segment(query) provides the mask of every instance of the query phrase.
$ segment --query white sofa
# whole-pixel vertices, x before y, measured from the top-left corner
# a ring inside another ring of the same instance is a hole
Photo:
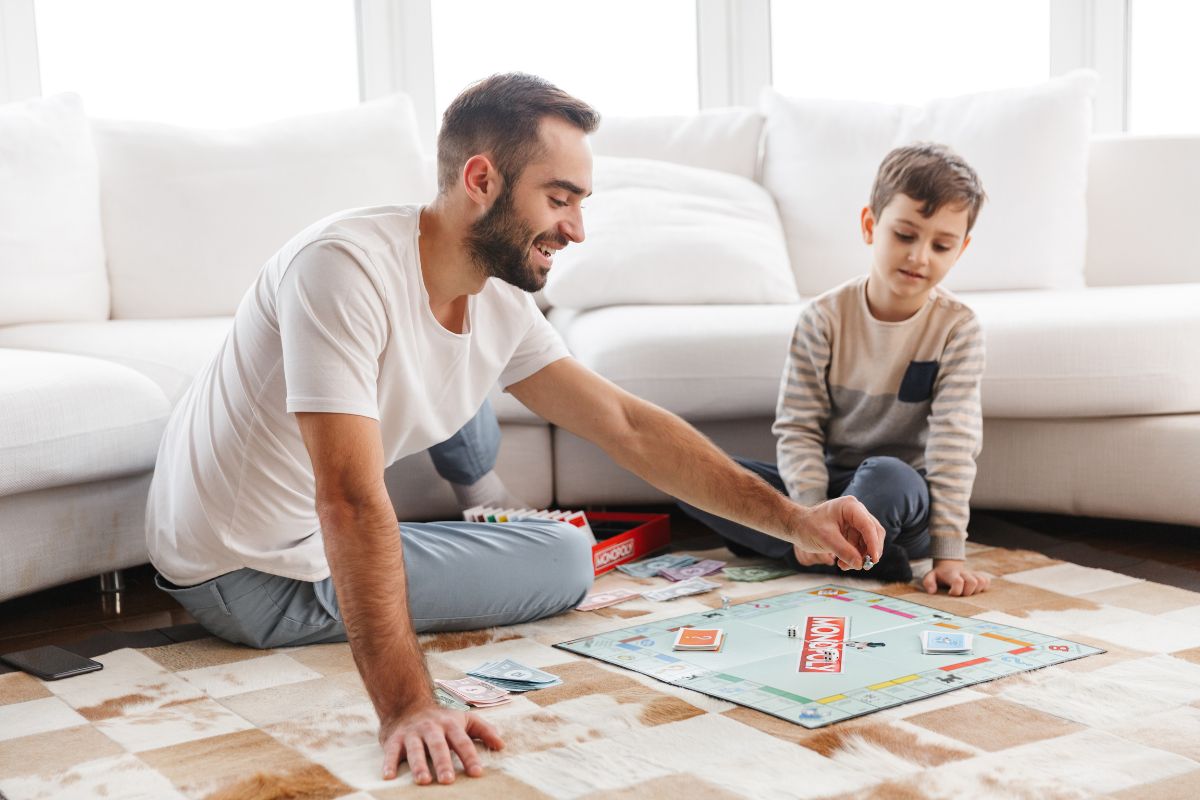
[[[141,521],[158,441],[170,410],[227,333],[232,312],[262,261],[289,235],[319,216],[344,207],[428,199],[432,189],[429,157],[419,152],[408,102],[399,97],[343,112],[226,134],[84,119],[76,99],[57,98],[0,108],[0,168],[41,160],[0,191],[0,293],[0,394],[0,600],[147,561]],[[1200,525],[1195,487],[1200,483],[1200,254],[1190,233],[1191,189],[1200,182],[1200,138],[1115,137],[1086,140],[1086,288],[963,292],[982,319],[989,354],[984,383],[985,442],[974,495],[974,505]],[[547,311],[578,359],[620,385],[686,417],[731,453],[773,459],[770,428],[781,367],[802,292],[789,303],[637,303]],[[665,497],[612,464],[593,446],[542,422],[505,395],[494,397],[504,433],[499,469],[514,491],[533,504],[571,506],[656,502]],[[593,143],[600,155],[665,160],[760,180],[771,142],[760,110],[731,109],[678,118],[606,121]],[[388,485],[402,520],[454,515],[453,498],[422,453],[389,468]],[[824,280],[792,252],[798,290]],[[21,135],[36,137],[44,152],[21,146]],[[54,224],[30,224],[52,211]]]

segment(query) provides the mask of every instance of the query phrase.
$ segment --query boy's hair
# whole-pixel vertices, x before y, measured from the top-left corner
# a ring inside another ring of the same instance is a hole
[[[495,74],[469,86],[446,108],[438,138],[438,191],[444,194],[457,183],[461,169],[468,159],[477,154],[488,154],[508,185],[514,185],[525,166],[542,152],[539,128],[541,120],[548,116],[559,118],[590,134],[597,128],[601,116],[591,106],[561,90],[544,79],[524,73]]]
[[[894,149],[885,156],[878,170],[871,195],[870,208],[877,221],[896,194],[903,194],[924,204],[919,213],[928,218],[944,205],[965,206],[968,212],[967,233],[972,229],[986,196],[977,173],[964,159],[945,145],[934,143],[918,143]]]

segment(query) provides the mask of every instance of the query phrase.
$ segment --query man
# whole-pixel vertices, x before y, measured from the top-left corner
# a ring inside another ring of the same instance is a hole
[[[589,106],[531,75],[497,75],[467,89],[446,111],[438,143],[439,193],[430,205],[357,209],[319,222],[296,237],[269,261],[239,308],[229,340],[173,413],[161,447],[148,510],[148,544],[163,585],[213,634],[260,648],[346,639],[379,716],[386,779],[407,759],[416,783],[454,781],[453,750],[472,777],[482,773],[473,738],[500,749],[497,732],[480,718],[437,706],[415,634],[423,631],[479,628],[532,620],[572,608],[591,584],[590,543],[569,526],[544,521],[493,526],[465,523],[404,524],[400,529],[382,479],[386,464],[445,440],[471,419],[497,381],[538,415],[601,446],[620,464],[677,498],[818,552],[833,552],[848,569],[880,556],[883,529],[852,497],[808,509],[797,505],[733,462],[682,420],[621,390],[574,361],[528,295],[543,286],[557,250],[585,239],[580,202],[590,194],[592,161],[587,136],[599,122]]]

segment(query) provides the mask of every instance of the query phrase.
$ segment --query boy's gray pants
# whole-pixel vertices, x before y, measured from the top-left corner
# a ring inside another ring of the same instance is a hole
[[[532,621],[570,609],[582,601],[592,583],[591,539],[567,523],[536,520],[499,524],[457,522],[401,523],[397,534],[402,535],[410,614],[416,632],[468,630]],[[347,640],[332,579],[310,582],[276,576],[245,567],[192,587],[178,587],[157,576],[156,583],[175,598],[206,630],[228,641],[265,648]],[[486,403],[477,416],[448,441],[429,450],[440,475],[459,483],[472,484],[494,467],[499,444],[499,429],[490,405]]]
[[[828,498],[848,495],[856,497],[885,529],[885,546],[893,544],[902,546],[911,560],[928,556],[931,542],[928,528],[930,508],[928,485],[923,474],[895,457],[878,456],[867,458],[854,469],[829,468]],[[793,548],[791,543],[680,502],[679,506],[685,513],[710,527],[730,543],[731,549],[747,551],[775,559],[791,559]],[[761,477],[783,494],[787,491],[777,465],[736,457],[738,463]]]

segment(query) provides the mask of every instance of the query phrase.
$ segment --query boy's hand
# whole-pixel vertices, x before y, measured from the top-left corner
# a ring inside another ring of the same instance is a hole
[[[946,586],[951,596],[970,596],[985,591],[989,587],[991,578],[987,573],[966,569],[964,560],[935,560],[933,568],[923,577],[922,584],[927,593],[936,595],[939,585]]]

